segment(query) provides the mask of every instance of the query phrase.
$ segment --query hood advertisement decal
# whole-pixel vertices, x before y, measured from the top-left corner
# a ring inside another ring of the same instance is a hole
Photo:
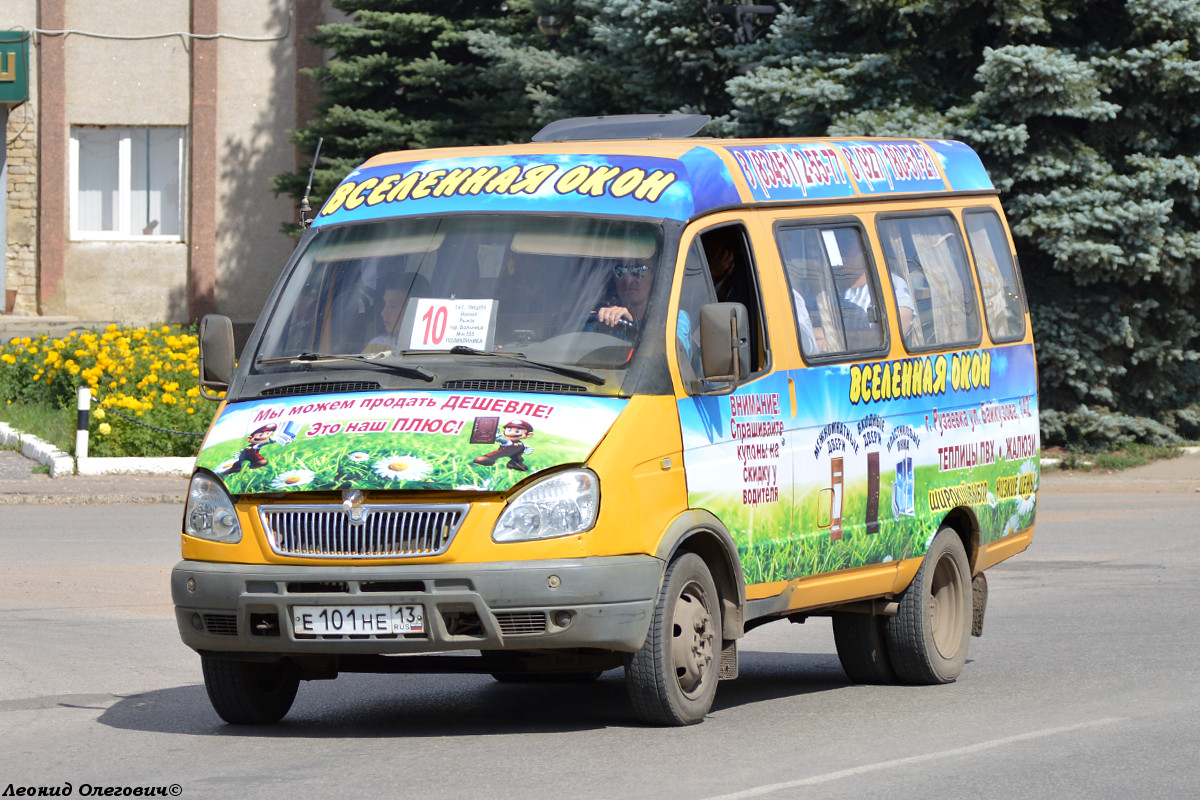
[[[582,463],[607,432],[626,403],[624,399],[551,395],[504,394],[470,395],[447,392],[374,392],[263,400],[228,406],[215,424],[197,458],[197,467],[213,471],[234,495],[297,491],[444,489],[475,491],[505,491],[533,472],[568,463]]]

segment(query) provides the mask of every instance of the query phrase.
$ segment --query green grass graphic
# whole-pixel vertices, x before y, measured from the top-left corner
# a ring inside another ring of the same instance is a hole
[[[505,491],[530,473],[555,465],[583,460],[590,448],[586,443],[557,437],[535,437],[527,441],[534,452],[526,452],[524,460],[529,473],[507,469],[508,459],[502,458],[492,466],[475,465],[473,459],[496,449],[499,445],[470,444],[469,430],[457,436],[400,433],[392,434],[357,433],[307,438],[302,434],[289,444],[267,443],[260,451],[270,464],[256,470],[244,465],[241,471],[222,478],[233,493],[261,493],[304,489],[339,490],[353,488],[363,490],[394,489],[448,489],[467,487],[490,491]],[[382,476],[374,469],[379,460],[398,456],[419,459],[430,467],[422,479],[410,480]],[[238,455],[246,443],[241,439],[213,445],[204,452],[203,465],[213,469]],[[281,488],[272,484],[277,475],[305,469],[315,475],[310,483]]]
[[[1022,462],[1002,462],[967,470],[939,473],[935,465],[915,468],[915,516],[893,516],[892,508],[893,472],[880,474],[877,533],[868,534],[865,525],[868,492],[866,480],[845,483],[843,490],[842,540],[830,542],[828,505],[830,496],[817,485],[799,486],[790,514],[785,502],[752,508],[742,506],[738,492],[693,497],[692,505],[709,509],[727,525],[739,549],[746,584],[781,581],[923,555],[946,512],[930,513],[927,493],[932,489],[964,482],[987,481],[992,501],[973,507],[981,528],[981,542],[986,544],[1032,525],[1034,515],[1032,499],[1015,498],[994,500],[996,478],[1016,474]]]

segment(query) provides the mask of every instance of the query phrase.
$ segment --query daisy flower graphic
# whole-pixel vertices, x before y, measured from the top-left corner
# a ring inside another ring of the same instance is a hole
[[[1034,478],[1033,491],[1029,494],[1020,498],[1017,507],[1018,513],[1022,516],[1026,516],[1032,513],[1035,507],[1037,485],[1036,478]],[[1025,461],[1019,469],[1019,475],[1023,475],[1029,473],[1033,473],[1034,469],[1033,465],[1031,461]]]
[[[383,458],[376,462],[373,469],[380,477],[391,480],[416,481],[424,480],[432,470],[432,466],[427,462],[421,459],[406,455],[391,455]]]
[[[357,451],[349,454],[348,459],[352,462],[357,463],[361,463],[369,459],[369,455],[366,453],[361,451]]]
[[[1015,534],[1019,529],[1019,522],[1018,517],[1014,515],[1008,521],[1005,525],[1000,538],[1003,538]]]
[[[294,488],[311,483],[316,476],[312,471],[304,469],[297,469],[281,473],[272,480],[271,487],[278,489],[287,489]]]

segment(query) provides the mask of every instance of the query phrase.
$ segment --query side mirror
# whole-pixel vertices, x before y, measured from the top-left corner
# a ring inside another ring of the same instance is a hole
[[[746,307],[740,303],[710,303],[701,307],[699,313],[701,357],[704,380],[736,384],[748,377],[751,360],[748,313]]]
[[[220,401],[221,397],[207,390],[223,391],[227,390],[232,379],[235,367],[234,340],[232,322],[227,316],[210,314],[203,317],[199,326],[199,353],[198,360],[199,386],[201,394],[205,399]]]

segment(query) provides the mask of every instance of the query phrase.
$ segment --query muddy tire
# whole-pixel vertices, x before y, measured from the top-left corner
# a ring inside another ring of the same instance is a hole
[[[868,614],[841,612],[832,614],[833,630],[838,657],[847,676],[854,683],[875,685],[896,683],[896,677],[888,655],[884,630],[885,617]]]
[[[283,718],[290,709],[296,695],[299,683],[299,671],[295,664],[287,660],[271,663],[236,661],[201,656],[205,687],[213,707],[224,722],[237,725],[274,723]]]
[[[888,657],[898,679],[909,684],[941,684],[955,681],[966,662],[972,619],[972,601],[970,568],[962,542],[953,529],[943,528],[935,536],[912,583],[899,598],[899,614],[886,619],[884,628]]]
[[[680,726],[699,723],[711,708],[717,687],[721,647],[721,621],[719,596],[710,572],[702,559],[695,554],[684,553],[671,562],[666,572],[649,632],[641,649],[626,659],[627,686],[635,711],[642,720],[651,724]]]

